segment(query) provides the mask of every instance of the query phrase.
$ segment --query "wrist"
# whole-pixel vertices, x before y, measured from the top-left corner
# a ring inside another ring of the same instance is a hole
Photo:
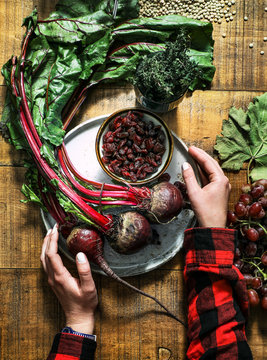
[[[70,327],[75,331],[87,334],[93,334],[94,330],[94,326],[95,322],[94,320],[94,316],[92,316],[84,321],[80,321],[80,322],[74,319],[75,320],[70,319],[66,319],[66,326],[69,327]]]

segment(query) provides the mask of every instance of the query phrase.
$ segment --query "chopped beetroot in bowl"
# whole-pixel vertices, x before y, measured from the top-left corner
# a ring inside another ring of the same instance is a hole
[[[122,180],[133,184],[144,183],[153,180],[165,171],[170,162],[172,156],[173,146],[172,136],[166,124],[156,115],[146,110],[136,109],[132,108],[119,111],[107,118],[100,128],[97,135],[96,146],[97,157],[103,169],[115,180]]]

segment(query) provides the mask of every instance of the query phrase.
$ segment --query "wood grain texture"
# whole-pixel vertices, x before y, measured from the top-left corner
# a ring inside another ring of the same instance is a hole
[[[64,315],[58,302],[48,285],[39,260],[42,241],[45,231],[40,215],[39,209],[32,204],[23,204],[18,200],[23,198],[20,189],[24,179],[23,154],[16,151],[0,137],[0,240],[0,294],[1,298],[0,315],[0,360],[44,360],[50,349],[54,334],[64,325]],[[236,0],[235,8],[237,12],[233,22],[214,25],[214,61],[217,70],[210,91],[195,91],[191,96],[187,96],[177,109],[163,116],[170,127],[186,144],[199,146],[215,157],[213,146],[217,135],[221,132],[222,120],[227,118],[230,106],[246,108],[251,100],[265,91],[267,83],[266,69],[267,43],[262,41],[266,30],[266,2],[262,0],[254,1]],[[98,337],[96,360],[185,360],[186,342],[186,335],[182,326],[165,315],[158,306],[148,299],[136,294],[107,278],[99,275],[94,275],[100,302],[96,317],[96,333]],[[127,279],[132,284],[157,297],[176,314],[182,318],[186,316],[185,290],[182,275],[184,256],[182,250],[176,257],[158,269],[146,274]],[[19,54],[21,41],[24,31],[21,27],[22,20],[37,6],[40,18],[45,18],[56,4],[56,0],[18,0],[6,1],[0,0],[0,12],[2,20],[0,24],[0,67],[4,64],[12,54]],[[103,85],[93,90],[81,109],[72,126],[98,115],[107,114],[124,107],[137,105],[131,85]],[[266,314],[259,309],[253,309],[247,329],[248,340],[255,360],[263,360],[266,356],[266,343],[267,331]],[[245,170],[238,173],[226,173],[232,185],[232,190],[229,207],[238,199],[240,186],[246,181]],[[3,78],[0,82],[0,113],[3,108],[5,93]],[[71,272],[75,273],[75,266],[64,258],[64,262]],[[251,42],[255,43],[252,50],[248,46]],[[260,55],[260,50],[265,50],[265,55]],[[244,22],[244,15],[248,16],[248,21]]]
[[[214,49],[214,63],[216,67],[216,71],[212,86],[212,90],[251,90],[266,91],[267,87],[267,65],[266,67],[267,43],[263,40],[266,35],[267,18],[267,14],[264,10],[266,6],[266,0],[260,0],[254,1],[236,0],[236,5],[231,7],[231,11],[236,10],[236,14],[233,21],[228,23],[224,22],[220,25],[214,25],[214,37],[215,42]],[[259,54],[262,50],[266,52],[264,55]],[[250,43],[253,43],[253,48],[248,47]],[[221,37],[223,33],[227,36],[225,38]],[[245,16],[248,20],[244,21]]]

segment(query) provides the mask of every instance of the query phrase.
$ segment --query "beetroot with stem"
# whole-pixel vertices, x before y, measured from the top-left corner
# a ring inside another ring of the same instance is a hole
[[[153,187],[151,196],[150,201],[147,205],[146,208],[149,213],[149,217],[151,221],[155,221],[161,223],[165,223],[170,221],[179,214],[182,209],[184,205],[183,197],[179,189],[174,185],[170,183],[165,181],[166,182],[161,182]]]
[[[75,227],[67,238],[67,246],[70,252],[75,256],[79,252],[85,253],[89,260],[97,265],[102,269],[105,274],[122,284],[130,288],[136,292],[149,298],[153,300],[158,304],[173,318],[185,326],[185,323],[178,318],[162,304],[159,300],[152,296],[135,287],[119,277],[114,272],[109,266],[104,258],[103,253],[103,242],[101,237],[99,233],[92,228],[87,228]]]
[[[150,225],[147,219],[142,215],[135,211],[128,211],[119,215],[117,226],[114,226],[111,233],[109,233],[110,241],[110,245],[118,252],[124,254],[129,254],[134,252],[138,250],[145,245],[152,242],[152,230]]]

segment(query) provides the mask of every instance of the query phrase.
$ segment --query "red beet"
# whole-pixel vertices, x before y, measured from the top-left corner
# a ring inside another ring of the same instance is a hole
[[[67,237],[67,246],[70,252],[75,256],[79,252],[84,252],[90,261],[96,264],[109,276],[115,280],[137,292],[140,294],[152,299],[164,309],[167,313],[169,315],[185,326],[185,324],[167,309],[159,300],[152,296],[135,287],[119,277],[113,271],[109,266],[105,260],[103,256],[103,242],[101,237],[99,233],[92,228],[83,228],[77,227],[72,230],[71,234]]]
[[[170,221],[179,214],[182,209],[184,202],[183,197],[180,190],[174,185],[168,182],[161,182],[153,187],[149,206],[148,210],[150,215],[149,219],[150,218],[154,221],[161,223],[165,223]]]
[[[117,252],[125,254],[129,254],[134,252],[138,250],[145,245],[152,241],[152,232],[151,227],[147,219],[142,215],[135,211],[130,212],[121,213],[119,217],[118,224],[114,226],[112,230],[110,244]]]

